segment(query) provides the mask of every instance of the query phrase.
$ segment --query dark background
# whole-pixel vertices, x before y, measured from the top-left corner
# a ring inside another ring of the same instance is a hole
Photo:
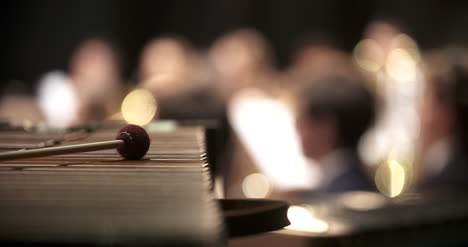
[[[468,41],[468,1],[417,1],[363,0],[359,1],[333,0],[283,0],[271,1],[237,0],[179,0],[175,1],[87,0],[74,1],[56,0],[43,0],[41,1],[1,1],[0,19],[1,35],[1,64],[0,79],[2,84],[12,80],[24,81],[31,88],[43,72],[55,69],[67,70],[67,62],[71,52],[77,43],[89,36],[100,35],[114,40],[119,48],[125,61],[124,69],[127,79],[133,73],[141,49],[148,40],[159,35],[176,34],[186,38],[200,49],[207,49],[212,42],[224,32],[240,27],[254,27],[263,33],[271,42],[275,52],[278,67],[282,68],[288,64],[292,47],[304,33],[318,33],[326,36],[342,49],[349,50],[358,42],[366,25],[373,19],[380,17],[397,19],[406,26],[407,31],[416,39],[424,50],[451,43],[464,43]]]

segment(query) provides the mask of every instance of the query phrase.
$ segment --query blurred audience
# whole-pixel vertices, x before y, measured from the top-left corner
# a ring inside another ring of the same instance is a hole
[[[360,81],[340,76],[329,76],[313,80],[301,90],[299,107],[297,119],[297,129],[301,140],[303,152],[310,158],[317,160],[322,173],[322,180],[317,192],[325,193],[355,190],[375,190],[375,187],[366,175],[357,151],[357,147],[361,136],[373,122],[375,113],[375,104],[373,96]]]
[[[224,34],[205,52],[196,49],[189,41],[177,36],[164,36],[151,40],[142,50],[137,71],[138,87],[148,90],[156,99],[158,118],[175,119],[228,119],[233,128],[234,137],[229,145],[233,156],[225,159],[232,166],[220,168],[228,196],[264,197],[280,195],[284,192],[299,190],[315,191],[322,193],[375,189],[374,182],[369,180],[364,165],[380,164],[390,156],[403,165],[405,180],[413,176],[418,179],[416,188],[423,190],[440,186],[457,186],[466,184],[468,171],[465,156],[467,145],[465,89],[467,61],[466,50],[457,46],[429,53],[422,57],[415,41],[405,33],[399,23],[386,20],[375,20],[366,28],[363,39],[356,46],[352,54],[339,50],[327,39],[311,36],[303,40],[295,47],[290,64],[284,71],[277,70],[272,49],[267,39],[255,29],[238,29]],[[109,118],[119,112],[124,94],[119,53],[110,41],[99,38],[89,38],[80,43],[71,55],[68,75],[59,71],[53,71],[44,75],[39,82],[37,105],[41,112],[34,107],[34,99],[25,93],[7,91],[0,102],[0,115],[14,122],[40,121],[44,119],[50,126],[63,128]],[[413,167],[416,151],[418,146],[418,166]],[[424,77],[421,71],[421,64],[425,64]],[[223,131],[230,131],[229,125]]]

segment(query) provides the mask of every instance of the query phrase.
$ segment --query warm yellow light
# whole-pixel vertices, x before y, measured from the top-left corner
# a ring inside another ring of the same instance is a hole
[[[389,197],[396,197],[402,193],[405,186],[406,176],[405,169],[397,160],[391,159],[379,167],[376,173],[375,180],[377,186],[380,192]]]
[[[156,113],[157,107],[156,101],[152,94],[148,91],[143,89],[136,89],[128,94],[125,98],[122,104],[121,109],[122,115],[125,121],[130,124],[144,125],[150,122],[154,117]]]
[[[316,218],[310,210],[301,206],[292,206],[288,208],[287,216],[291,224],[286,229],[305,231],[310,232],[326,232],[329,228],[329,224],[325,221]]]
[[[389,54],[387,58],[386,65],[386,71],[389,76],[393,79],[400,82],[404,82],[411,81],[415,79],[417,74],[417,63],[408,51],[402,48],[393,49]]]
[[[398,195],[402,193],[405,183],[405,170],[403,166],[395,160],[390,160],[388,165],[390,170],[391,178],[391,196],[393,197]]]
[[[344,206],[350,209],[358,211],[365,211],[377,209],[382,207],[386,204],[388,199],[380,194],[379,193],[362,191],[354,191],[352,192],[345,193],[340,196],[340,200]]]
[[[264,198],[270,194],[271,190],[271,186],[269,181],[266,176],[260,173],[254,173],[249,175],[243,180],[242,184],[242,188],[244,195],[250,198]]]
[[[365,70],[372,72],[377,72],[382,66],[384,58],[384,52],[382,47],[375,41],[371,39],[364,39],[359,42],[356,46],[353,51],[353,57],[358,66]]]
[[[416,42],[416,41],[406,34],[399,34],[392,40],[393,44],[394,47],[398,47],[403,48],[410,54],[413,60],[417,63],[420,61],[420,54],[418,46]]]

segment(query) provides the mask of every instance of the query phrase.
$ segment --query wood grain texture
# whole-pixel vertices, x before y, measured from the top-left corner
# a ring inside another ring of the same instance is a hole
[[[151,146],[143,161],[124,161],[115,150],[106,150],[10,161],[0,162],[0,243],[7,244],[111,245],[201,246],[216,246],[224,244],[224,228],[220,211],[210,191],[211,184],[204,147],[204,136],[202,128],[180,128],[170,132],[150,132]],[[91,133],[84,138],[68,140],[60,136],[55,138],[63,145],[109,140],[115,138],[117,129],[101,129]],[[21,141],[44,141],[31,132],[31,138],[21,133]],[[15,138],[12,133],[0,133],[0,143],[3,137]]]

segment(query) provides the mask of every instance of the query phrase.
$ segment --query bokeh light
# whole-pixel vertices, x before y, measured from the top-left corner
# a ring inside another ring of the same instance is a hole
[[[385,162],[377,169],[375,177],[375,182],[380,192],[385,195],[392,198],[397,196],[403,193],[405,187],[405,183],[407,179],[406,175],[405,168],[401,163],[394,159],[390,159],[386,162]]]
[[[374,210],[383,207],[387,203],[387,199],[379,193],[362,191],[355,191],[349,192],[344,194],[340,196],[340,200],[345,207],[353,210],[360,211],[365,211]]]
[[[415,40],[408,35],[403,33],[400,34],[399,34],[392,40],[394,48],[395,47],[400,47],[405,49],[411,56],[416,63],[420,62],[421,56],[419,50],[419,48]]]
[[[391,78],[399,82],[404,82],[413,81],[416,79],[417,71],[416,67],[417,63],[412,56],[406,49],[398,48],[391,51],[390,52],[387,58],[386,65],[386,71]]]
[[[243,182],[242,183],[242,190],[245,196],[249,198],[264,198],[268,196],[271,192],[271,185],[267,177],[264,175],[260,173],[253,173],[244,178]]]
[[[38,91],[38,104],[46,119],[47,124],[53,127],[62,128],[68,127],[74,124],[78,120],[79,101],[76,89],[68,76],[62,72],[56,71],[52,71],[43,76],[40,81]]]
[[[150,92],[146,90],[142,89],[136,89],[128,94],[125,98],[122,104],[121,109],[122,115],[125,121],[130,124],[143,125],[147,124],[153,119],[156,114],[157,109],[157,105],[156,100]]]
[[[372,72],[376,72],[381,69],[383,65],[384,57],[385,57],[385,53],[382,47],[375,41],[371,39],[364,39],[359,42],[355,47],[353,51],[353,56],[354,60],[360,68],[364,69],[364,70]]]
[[[329,229],[329,225],[326,221],[316,218],[311,210],[307,208],[300,206],[295,205],[288,208],[287,216],[291,224],[287,227],[287,229],[318,233],[325,232]]]

